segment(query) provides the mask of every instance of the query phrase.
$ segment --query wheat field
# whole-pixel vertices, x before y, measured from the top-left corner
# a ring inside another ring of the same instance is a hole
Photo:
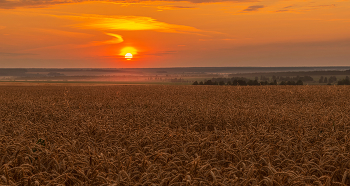
[[[301,185],[350,185],[350,117],[350,86],[260,86],[256,87],[210,86],[172,86],[152,85],[118,86],[17,86],[1,85],[0,90],[0,185],[147,185],[151,186],[210,185],[264,185],[268,186]]]

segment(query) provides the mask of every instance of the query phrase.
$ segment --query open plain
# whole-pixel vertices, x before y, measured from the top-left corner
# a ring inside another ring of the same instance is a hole
[[[181,86],[141,85],[125,86],[119,85],[101,86],[31,85],[1,84],[0,89],[0,184],[5,185],[172,185],[318,185],[350,185],[350,86],[345,86],[215,86]]]

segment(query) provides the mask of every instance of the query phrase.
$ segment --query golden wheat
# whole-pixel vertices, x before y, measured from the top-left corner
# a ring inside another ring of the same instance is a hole
[[[214,86],[53,86],[3,86],[0,90],[0,184],[5,185],[166,185],[328,185],[350,185],[350,138],[350,86],[270,86],[248,87]]]

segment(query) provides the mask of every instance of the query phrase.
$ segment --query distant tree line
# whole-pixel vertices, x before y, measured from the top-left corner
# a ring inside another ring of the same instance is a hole
[[[231,81],[227,81],[225,82],[224,80],[218,81],[215,80],[220,79],[226,79],[224,78],[214,78],[211,80],[197,82],[199,81],[196,81],[192,84],[195,85],[226,85],[241,86],[245,86],[249,85],[250,86],[269,85],[278,85],[277,81],[275,79],[273,82],[263,81],[258,82],[258,80],[250,80],[246,81],[241,79],[234,79]],[[300,80],[296,81],[298,82],[292,81],[283,81],[278,84],[280,85],[303,85],[303,82]]]
[[[228,82],[232,82],[236,80],[238,81],[239,80],[248,82],[250,79],[242,77],[233,77],[231,78],[212,78],[211,81],[214,82],[219,82],[223,81],[226,85]]]
[[[292,81],[290,82],[294,81],[296,82],[300,80],[304,82],[307,81],[314,81],[314,79],[310,76],[299,76],[293,77],[285,76],[287,77],[279,76],[272,76],[271,80],[269,77],[268,77],[261,75],[260,78],[259,77],[255,77],[255,81],[256,79],[257,81],[260,79],[261,82],[267,81],[268,82],[272,82],[276,80],[277,82],[286,81],[284,82]],[[213,81],[224,81],[226,84],[228,81],[239,80],[243,80],[247,82],[250,80],[250,79],[242,77],[234,77],[230,78],[213,78]]]
[[[189,82],[186,80],[181,78],[177,79],[179,78],[173,78],[175,79],[170,79],[170,82]]]
[[[299,76],[293,77],[285,76],[287,77],[279,76],[272,76],[272,80],[281,81],[287,81],[285,82],[292,81],[296,81],[296,82],[300,80],[303,81],[314,81],[314,79],[310,76]],[[266,78],[262,76],[261,79],[264,78],[266,81]],[[268,79],[267,80],[268,82]]]
[[[46,75],[55,77],[58,76],[66,76],[64,74],[57,72],[50,72]]]
[[[328,85],[330,85],[335,82],[337,82],[337,80],[336,76],[332,76],[328,78],[326,77],[321,76],[319,80],[319,83],[328,83]],[[340,85],[350,85],[350,80],[349,76],[346,76],[345,79],[339,80],[337,84]]]
[[[321,76],[319,80],[319,83],[329,83],[330,84],[336,82],[337,80],[336,76],[332,76],[327,79],[327,77],[325,77]]]
[[[259,82],[257,76],[254,81],[243,77],[234,77],[232,78],[212,78],[211,80],[199,81],[201,82],[196,81],[192,84],[195,85],[223,85],[244,86],[248,86],[269,85],[302,85],[304,84],[302,80],[300,79],[296,81],[291,80],[289,81],[285,81],[277,82],[277,78],[270,82],[266,80],[265,81],[261,81]],[[334,76],[329,77],[329,78],[321,76],[319,83],[328,83],[329,85],[337,81],[337,78]],[[350,80],[349,76],[346,76],[346,78],[338,81],[338,85],[350,85]],[[260,79],[265,79],[265,77],[261,77]],[[302,77],[298,77],[301,78],[305,78],[306,76]]]
[[[338,81],[338,85],[350,85],[350,79],[347,75],[346,78],[342,80]]]
[[[0,76],[25,76],[25,75],[27,71],[26,69],[0,69]]]

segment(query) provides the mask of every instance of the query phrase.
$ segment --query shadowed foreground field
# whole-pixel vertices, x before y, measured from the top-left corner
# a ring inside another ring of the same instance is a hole
[[[270,86],[248,87],[208,86],[137,86],[4,86],[0,87],[0,184],[21,185],[213,185],[350,185],[350,145],[349,141],[350,87],[344,86]]]

